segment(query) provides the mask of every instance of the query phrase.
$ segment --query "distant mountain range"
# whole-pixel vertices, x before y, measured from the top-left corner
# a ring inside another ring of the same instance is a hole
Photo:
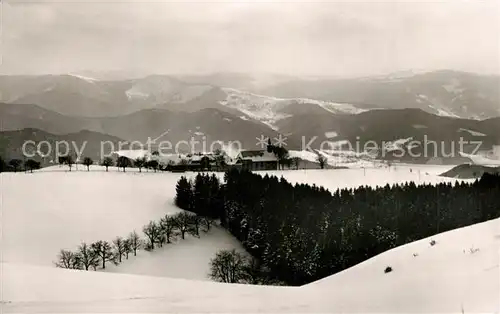
[[[482,119],[500,116],[500,76],[483,76],[464,72],[446,71],[435,71],[426,73],[382,76],[357,79],[305,80],[296,80],[282,83],[260,90],[261,93],[278,97],[304,97],[313,99],[343,103],[349,103],[361,109],[390,109],[417,108],[437,115],[471,119]]]
[[[369,109],[390,109],[417,108],[437,115],[473,119],[482,119],[500,116],[500,76],[485,76],[453,71],[436,71],[434,72],[350,79],[309,78],[303,79],[289,76],[232,74],[223,73],[201,76],[175,76],[153,75],[136,79],[114,80],[101,80],[79,75],[0,76],[0,103],[35,104],[62,114],[73,116],[99,117],[123,115],[144,109],[160,108],[178,111],[192,111],[207,108],[215,108],[233,113],[237,111],[249,118],[271,123],[297,111],[326,109],[327,111],[353,113]]]
[[[385,146],[396,145],[395,149],[387,149],[384,158],[399,159],[392,155],[392,151],[407,150],[411,147],[413,153],[419,154],[422,158],[411,158],[407,155],[401,159],[419,161],[425,161],[448,154],[454,154],[457,160],[467,160],[459,155],[460,151],[471,153],[477,150],[490,150],[493,145],[500,144],[500,117],[480,121],[436,116],[418,109],[372,110],[357,114],[327,114],[320,112],[300,113],[284,118],[277,123],[279,132],[264,124],[247,120],[224,111],[209,108],[191,112],[178,112],[161,109],[146,109],[123,116],[99,118],[85,118],[65,116],[34,105],[0,104],[0,113],[4,132],[0,133],[0,138],[7,130],[12,131],[30,128],[50,133],[50,137],[59,137],[80,132],[84,130],[90,132],[92,139],[105,141],[109,135],[116,141],[120,139],[124,142],[138,141],[146,146],[148,139],[153,140],[152,148],[164,141],[169,142],[174,146],[179,143],[177,149],[171,146],[170,150],[190,151],[191,139],[197,142],[192,146],[194,151],[207,151],[215,141],[221,141],[225,144],[238,141],[242,148],[251,149],[262,148],[256,145],[260,136],[269,137],[275,142],[281,135],[289,149],[314,149],[364,152],[372,147],[370,141],[381,149]]]
[[[231,142],[239,142],[242,148],[256,148],[257,137],[263,136],[268,137],[276,136],[277,133],[265,125],[257,122],[245,120],[224,111],[210,108],[203,109],[193,112],[181,112],[162,109],[146,109],[129,114],[115,117],[86,117],[66,116],[40,107],[36,105],[6,104],[0,104],[0,112],[2,131],[14,131],[26,128],[38,129],[59,136],[84,130],[99,134],[106,134],[128,142],[137,141],[135,148],[140,148],[140,143],[147,146],[148,140],[155,141],[151,146],[156,147],[161,141],[170,142],[174,146],[179,143],[178,150],[187,151],[198,151],[209,150],[212,144],[217,141],[222,141],[226,146]],[[191,144],[191,139],[197,143]],[[164,148],[169,146],[166,142]]]
[[[312,149],[345,149],[341,144],[347,142],[363,146],[369,141],[388,142],[418,151],[417,144],[408,144],[412,139],[423,143],[425,139],[439,142],[482,141],[481,150],[491,149],[491,145],[500,144],[500,118],[499,77],[449,71],[439,71],[424,73],[408,73],[379,77],[351,79],[299,78],[287,76],[258,76],[222,73],[203,76],[170,76],[154,75],[135,79],[103,80],[75,74],[35,76],[0,76],[0,100],[1,138],[24,138],[36,133],[36,138],[58,138],[84,131],[95,141],[112,137],[112,141],[139,141],[144,144],[148,138],[175,143],[193,138],[199,142],[195,150],[207,150],[201,143],[209,145],[214,141],[239,141],[245,149],[255,149],[260,136],[275,138],[286,137],[287,148],[300,149],[309,143]],[[4,144],[2,148],[7,155],[17,140],[12,140],[8,150]],[[430,147],[426,155],[444,155]],[[472,144],[461,148],[468,154],[473,150]],[[459,147],[447,147],[444,152],[458,151]],[[11,131],[20,131],[15,137]]]

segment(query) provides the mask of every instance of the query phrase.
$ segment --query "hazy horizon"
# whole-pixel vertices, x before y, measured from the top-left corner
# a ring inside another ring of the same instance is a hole
[[[356,77],[379,75],[412,70],[420,71],[451,70],[498,75],[500,71],[500,6],[498,1],[419,3],[405,1],[364,3],[356,2],[305,3],[279,2],[268,3],[218,2],[108,2],[91,1],[87,3],[33,0],[28,2],[2,2],[2,37],[0,74],[51,74],[117,71],[144,74],[190,75],[218,73],[263,73],[299,76]]]

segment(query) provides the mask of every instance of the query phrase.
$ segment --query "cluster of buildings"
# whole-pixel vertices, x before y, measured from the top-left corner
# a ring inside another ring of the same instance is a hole
[[[224,151],[217,153],[212,152],[188,154],[187,155],[179,154],[159,155],[145,151],[118,151],[114,153],[115,157],[127,157],[133,161],[138,158],[144,158],[147,160],[156,160],[161,164],[165,166],[172,171],[196,171],[213,170],[222,171],[230,168],[234,168],[252,170],[277,170],[279,166],[279,161],[274,153],[270,153],[266,150],[246,150],[240,151],[237,155],[232,157],[227,155]]]

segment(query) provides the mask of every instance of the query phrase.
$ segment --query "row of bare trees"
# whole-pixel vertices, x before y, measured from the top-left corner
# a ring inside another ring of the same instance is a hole
[[[153,250],[158,247],[161,247],[165,244],[170,244],[180,235],[182,239],[185,239],[187,233],[195,237],[200,237],[200,230],[207,232],[209,231],[213,224],[213,220],[208,217],[203,217],[186,212],[181,212],[173,216],[166,215],[157,222],[151,220],[143,229],[143,231],[146,236],[145,250]]]
[[[87,270],[87,271],[91,269],[95,270],[99,267],[105,270],[107,262],[110,262],[116,265],[122,262],[123,258],[128,259],[130,254],[137,255],[137,251],[142,247],[142,240],[137,232],[133,231],[125,238],[121,237],[117,237],[111,242],[100,240],[90,244],[83,242],[79,245],[76,251],[64,250],[64,249],[59,252],[55,265],[61,268]]]
[[[153,159],[149,160],[145,157],[140,157],[133,160],[128,158],[124,156],[117,157],[116,163],[111,157],[105,157],[100,161],[99,165],[106,167],[106,171],[108,171],[110,166],[111,167],[116,165],[117,169],[122,169],[125,173],[126,168],[135,167],[139,169],[139,172],[142,172],[142,169],[150,169],[155,172],[159,170],[165,170],[168,166],[173,164],[175,162],[171,161],[167,164],[163,164],[158,161]],[[67,165],[70,172],[76,163],[72,156],[69,155],[60,157],[58,161],[60,165]],[[89,171],[91,165],[95,164],[95,161],[90,157],[83,157],[82,163],[87,169]]]
[[[183,240],[188,233],[196,237],[200,238],[200,230],[208,232],[214,222],[210,219],[185,212],[181,212],[172,216],[166,215],[157,222],[151,221],[143,227],[144,238],[141,238],[136,231],[131,232],[127,237],[117,237],[111,242],[100,240],[90,244],[82,242],[75,251],[65,250],[64,249],[59,252],[55,265],[61,268],[85,270],[97,270],[99,267],[105,270],[107,263],[111,263],[117,265],[125,259],[128,260],[130,255],[136,256],[139,249],[143,249],[151,251],[166,244],[172,243],[179,234]]]

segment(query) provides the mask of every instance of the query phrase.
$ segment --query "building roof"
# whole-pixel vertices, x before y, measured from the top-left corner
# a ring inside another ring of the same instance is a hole
[[[253,162],[260,162],[277,161],[277,159],[275,155],[264,150],[244,150],[246,151],[242,151],[238,154],[237,159],[247,160],[251,160]]]
[[[244,158],[250,157],[254,157],[263,156],[266,151],[262,150],[245,150],[240,152],[239,157]]]

